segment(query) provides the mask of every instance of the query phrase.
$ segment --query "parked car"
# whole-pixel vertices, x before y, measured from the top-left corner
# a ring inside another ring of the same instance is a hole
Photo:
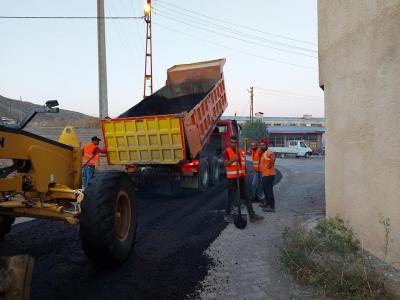
[[[297,157],[301,157],[310,158],[312,154],[312,149],[302,141],[290,141],[288,145],[288,147],[270,147],[269,149],[275,153],[278,157],[284,157],[287,155],[293,155]]]

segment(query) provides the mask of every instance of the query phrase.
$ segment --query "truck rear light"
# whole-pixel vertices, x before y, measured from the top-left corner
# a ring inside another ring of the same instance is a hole
[[[188,163],[186,163],[190,166],[198,166],[199,164],[199,160],[193,160],[192,162]]]
[[[195,160],[181,164],[181,171],[184,173],[196,173],[198,172],[199,160]]]
[[[135,173],[137,170],[137,165],[135,164],[128,164],[130,165],[126,165],[126,171],[129,173]]]

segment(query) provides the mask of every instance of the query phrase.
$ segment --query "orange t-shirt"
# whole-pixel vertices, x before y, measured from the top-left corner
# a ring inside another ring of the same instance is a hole
[[[270,150],[266,150],[263,154],[262,152],[260,168],[262,176],[264,177],[267,176],[272,176],[276,174],[275,171],[275,153]]]

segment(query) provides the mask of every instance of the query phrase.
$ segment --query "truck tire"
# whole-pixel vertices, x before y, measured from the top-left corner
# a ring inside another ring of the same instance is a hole
[[[15,217],[3,215],[1,215],[0,218],[0,242],[4,241],[6,235],[10,232],[12,224],[14,223],[15,219]]]
[[[208,161],[207,159],[200,159],[198,175],[198,187],[199,191],[204,191],[208,188],[210,180],[209,166]]]
[[[311,154],[312,153],[308,152],[306,153],[305,153],[304,157],[307,159],[311,158]]]
[[[213,156],[212,156],[210,160],[210,166],[209,164],[210,170],[210,182],[212,186],[218,186],[220,181],[220,174],[221,176],[219,161],[217,157]]]
[[[107,267],[119,264],[128,258],[132,250],[136,235],[137,223],[137,209],[133,184],[128,175],[122,172],[104,172],[93,178],[85,192],[85,197],[81,205],[80,226],[80,235],[82,247],[87,257],[96,265]]]

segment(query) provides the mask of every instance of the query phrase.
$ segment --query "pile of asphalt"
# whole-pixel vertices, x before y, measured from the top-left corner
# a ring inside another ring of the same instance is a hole
[[[199,93],[172,98],[168,98],[155,94],[147,97],[137,104],[119,116],[119,118],[135,117],[148,116],[160,115],[177,114],[181,113],[185,111],[189,111],[195,107],[206,95],[206,93]]]
[[[16,225],[12,229],[0,249],[0,255],[12,255],[25,253],[34,257],[35,262],[30,299],[183,299],[194,292],[207,273],[214,261],[203,253],[227,225],[223,220],[226,197],[225,187],[223,183],[218,187],[211,189],[205,193],[192,192],[180,197],[170,198],[144,194],[138,195],[139,223],[137,241],[131,257],[120,267],[109,270],[99,269],[89,262],[81,249],[78,231],[72,225],[43,220],[37,220]]]
[[[216,262],[204,253],[227,225],[223,218],[226,201],[226,184],[223,179],[221,184],[202,193],[194,191],[187,191],[176,197],[157,196],[153,194],[141,192],[136,196],[139,212],[139,225],[135,247],[131,257],[118,268],[107,270],[97,268],[86,258],[81,248],[79,234],[74,226],[54,221],[37,220],[15,225],[0,248],[0,255],[10,256],[18,254],[28,254],[35,258],[35,262],[30,299],[97,299],[175,299],[196,298],[199,285]],[[282,175],[278,170],[275,185],[281,180]]]

